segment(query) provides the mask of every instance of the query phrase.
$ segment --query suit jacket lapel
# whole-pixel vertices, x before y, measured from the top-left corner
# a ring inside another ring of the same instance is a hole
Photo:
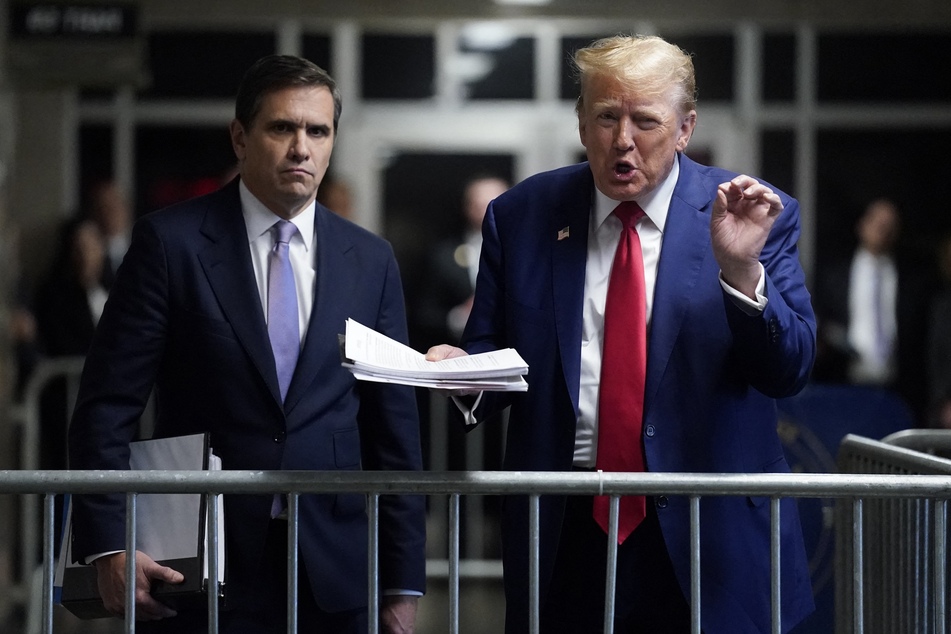
[[[645,405],[648,411],[660,384],[682,324],[704,260],[712,255],[709,236],[710,211],[713,199],[695,164],[681,154],[680,161],[681,171],[671,202],[666,223],[656,281],[649,339],[648,364],[645,391]]]
[[[285,403],[285,412],[290,413],[312,383],[316,380],[322,365],[329,359],[337,359],[339,355],[337,335],[344,333],[348,310],[347,304],[344,300],[356,286],[355,279],[356,263],[352,261],[353,244],[345,235],[338,231],[330,220],[332,212],[318,205],[315,214],[315,228],[314,255],[316,263],[316,276],[314,301],[305,341],[290,385]]]
[[[592,202],[593,181],[590,171],[585,163],[583,168],[573,173],[566,182],[560,202],[553,211],[548,229],[552,243],[552,285],[555,327],[565,380],[577,415],[580,381],[580,355],[583,319],[583,304],[590,210]]]
[[[237,178],[213,199],[200,231],[210,240],[210,244],[197,255],[221,308],[258,371],[266,382],[276,402],[281,403],[275,365],[259,296],[251,263],[247,232],[242,215]]]

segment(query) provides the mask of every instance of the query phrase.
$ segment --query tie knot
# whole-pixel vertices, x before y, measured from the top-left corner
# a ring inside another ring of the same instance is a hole
[[[282,219],[273,225],[276,229],[277,236],[276,241],[278,243],[288,243],[291,238],[297,231],[297,227],[292,222]]]
[[[617,206],[613,212],[621,221],[625,229],[633,227],[638,220],[644,215],[644,212],[638,204],[634,201],[624,201]]]

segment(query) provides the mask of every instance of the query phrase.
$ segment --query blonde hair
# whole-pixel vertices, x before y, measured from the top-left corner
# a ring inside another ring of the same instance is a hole
[[[607,76],[617,80],[626,88],[651,96],[663,95],[673,88],[675,104],[683,115],[695,109],[697,99],[694,67],[690,55],[678,47],[657,36],[619,35],[598,40],[586,47],[576,51],[573,58],[574,66],[581,88],[576,110],[581,112],[586,84],[593,78]]]

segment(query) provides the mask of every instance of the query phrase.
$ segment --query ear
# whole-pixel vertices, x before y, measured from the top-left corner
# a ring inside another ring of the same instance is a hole
[[[239,161],[244,160],[246,153],[246,140],[244,126],[236,119],[232,119],[230,126],[230,133],[233,149]]]
[[[685,151],[696,125],[697,117],[695,109],[691,111],[682,117],[676,149],[681,152]]]
[[[586,119],[584,115],[583,110],[579,109],[578,114],[578,126],[580,141],[583,146],[587,148],[586,138],[587,128],[586,123]]]

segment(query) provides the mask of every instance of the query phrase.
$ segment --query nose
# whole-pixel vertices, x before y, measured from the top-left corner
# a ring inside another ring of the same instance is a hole
[[[309,149],[307,141],[307,134],[305,129],[299,129],[293,136],[289,150],[289,154],[292,159],[299,162],[306,161],[309,157]]]
[[[614,137],[614,145],[617,150],[626,152],[634,148],[633,127],[633,123],[629,120],[622,117],[618,122]]]

